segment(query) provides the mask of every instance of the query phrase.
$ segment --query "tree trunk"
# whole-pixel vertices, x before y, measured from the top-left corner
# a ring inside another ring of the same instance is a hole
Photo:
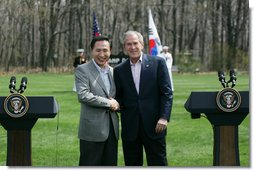
[[[178,31],[179,35],[178,42],[178,46],[179,52],[182,52],[183,50],[183,36],[184,24],[184,20],[185,4],[185,0],[182,0],[181,3],[180,16],[179,33]]]

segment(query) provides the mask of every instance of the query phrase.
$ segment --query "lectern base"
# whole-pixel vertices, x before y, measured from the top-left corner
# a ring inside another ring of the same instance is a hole
[[[215,126],[213,127],[214,133],[214,156],[213,165],[216,166],[240,166],[239,154],[238,141],[238,126]]]
[[[8,131],[7,132],[7,143],[8,141],[7,150],[7,161],[6,165],[9,166],[30,166],[32,165],[31,156],[31,131],[29,130],[10,130]]]

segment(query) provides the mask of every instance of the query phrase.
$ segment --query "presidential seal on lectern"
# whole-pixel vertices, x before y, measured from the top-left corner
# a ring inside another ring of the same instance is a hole
[[[7,97],[4,102],[4,109],[7,114],[12,117],[17,118],[24,116],[27,112],[29,107],[29,103],[27,99],[24,95],[14,93],[16,94],[12,94]]]
[[[227,112],[233,112],[238,109],[241,104],[241,97],[240,93],[236,90],[232,88],[224,88],[217,94],[216,101],[217,105],[222,111]]]

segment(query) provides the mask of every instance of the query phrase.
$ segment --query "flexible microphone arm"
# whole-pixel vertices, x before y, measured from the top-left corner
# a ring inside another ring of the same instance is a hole
[[[10,79],[9,90],[10,88],[10,93],[12,93],[16,92],[16,77],[14,76],[13,75]]]
[[[224,77],[224,72],[222,71],[218,71],[218,74],[219,80],[224,88],[227,86],[228,87],[226,83],[225,76]]]
[[[27,77],[23,77],[21,81],[20,88],[18,91],[19,93],[23,93],[25,91],[27,83]]]
[[[230,81],[229,79],[228,83],[232,82],[231,88],[233,88],[236,84],[236,80],[237,80],[235,72],[232,68],[230,71]]]

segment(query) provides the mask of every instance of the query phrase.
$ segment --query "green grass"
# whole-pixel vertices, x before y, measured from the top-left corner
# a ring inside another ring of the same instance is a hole
[[[24,95],[29,96],[54,96],[57,100],[60,106],[59,114],[54,119],[39,119],[32,130],[32,166],[78,166],[79,154],[79,141],[77,137],[77,133],[78,127],[80,106],[77,100],[77,96],[72,90],[74,79],[73,73],[58,74],[54,73],[38,73],[34,74],[16,74],[18,87],[22,76],[28,76],[28,84]],[[170,167],[195,167],[212,166],[213,156],[213,131],[211,125],[208,120],[203,117],[199,119],[191,119],[190,114],[185,110],[184,105],[187,99],[192,91],[217,91],[222,89],[217,77],[217,73],[195,74],[181,74],[173,73],[174,85],[175,89],[173,106],[171,120],[168,126],[167,143],[167,155]],[[250,117],[248,115],[239,127],[239,146],[241,166],[250,167]],[[6,130],[0,126],[0,165],[3,166],[6,164]],[[249,75],[242,73],[238,73],[237,84],[235,88],[241,91],[249,91]],[[5,96],[9,95],[9,80],[12,75],[0,76],[0,96]],[[121,140],[119,140],[118,166],[124,166]]]

